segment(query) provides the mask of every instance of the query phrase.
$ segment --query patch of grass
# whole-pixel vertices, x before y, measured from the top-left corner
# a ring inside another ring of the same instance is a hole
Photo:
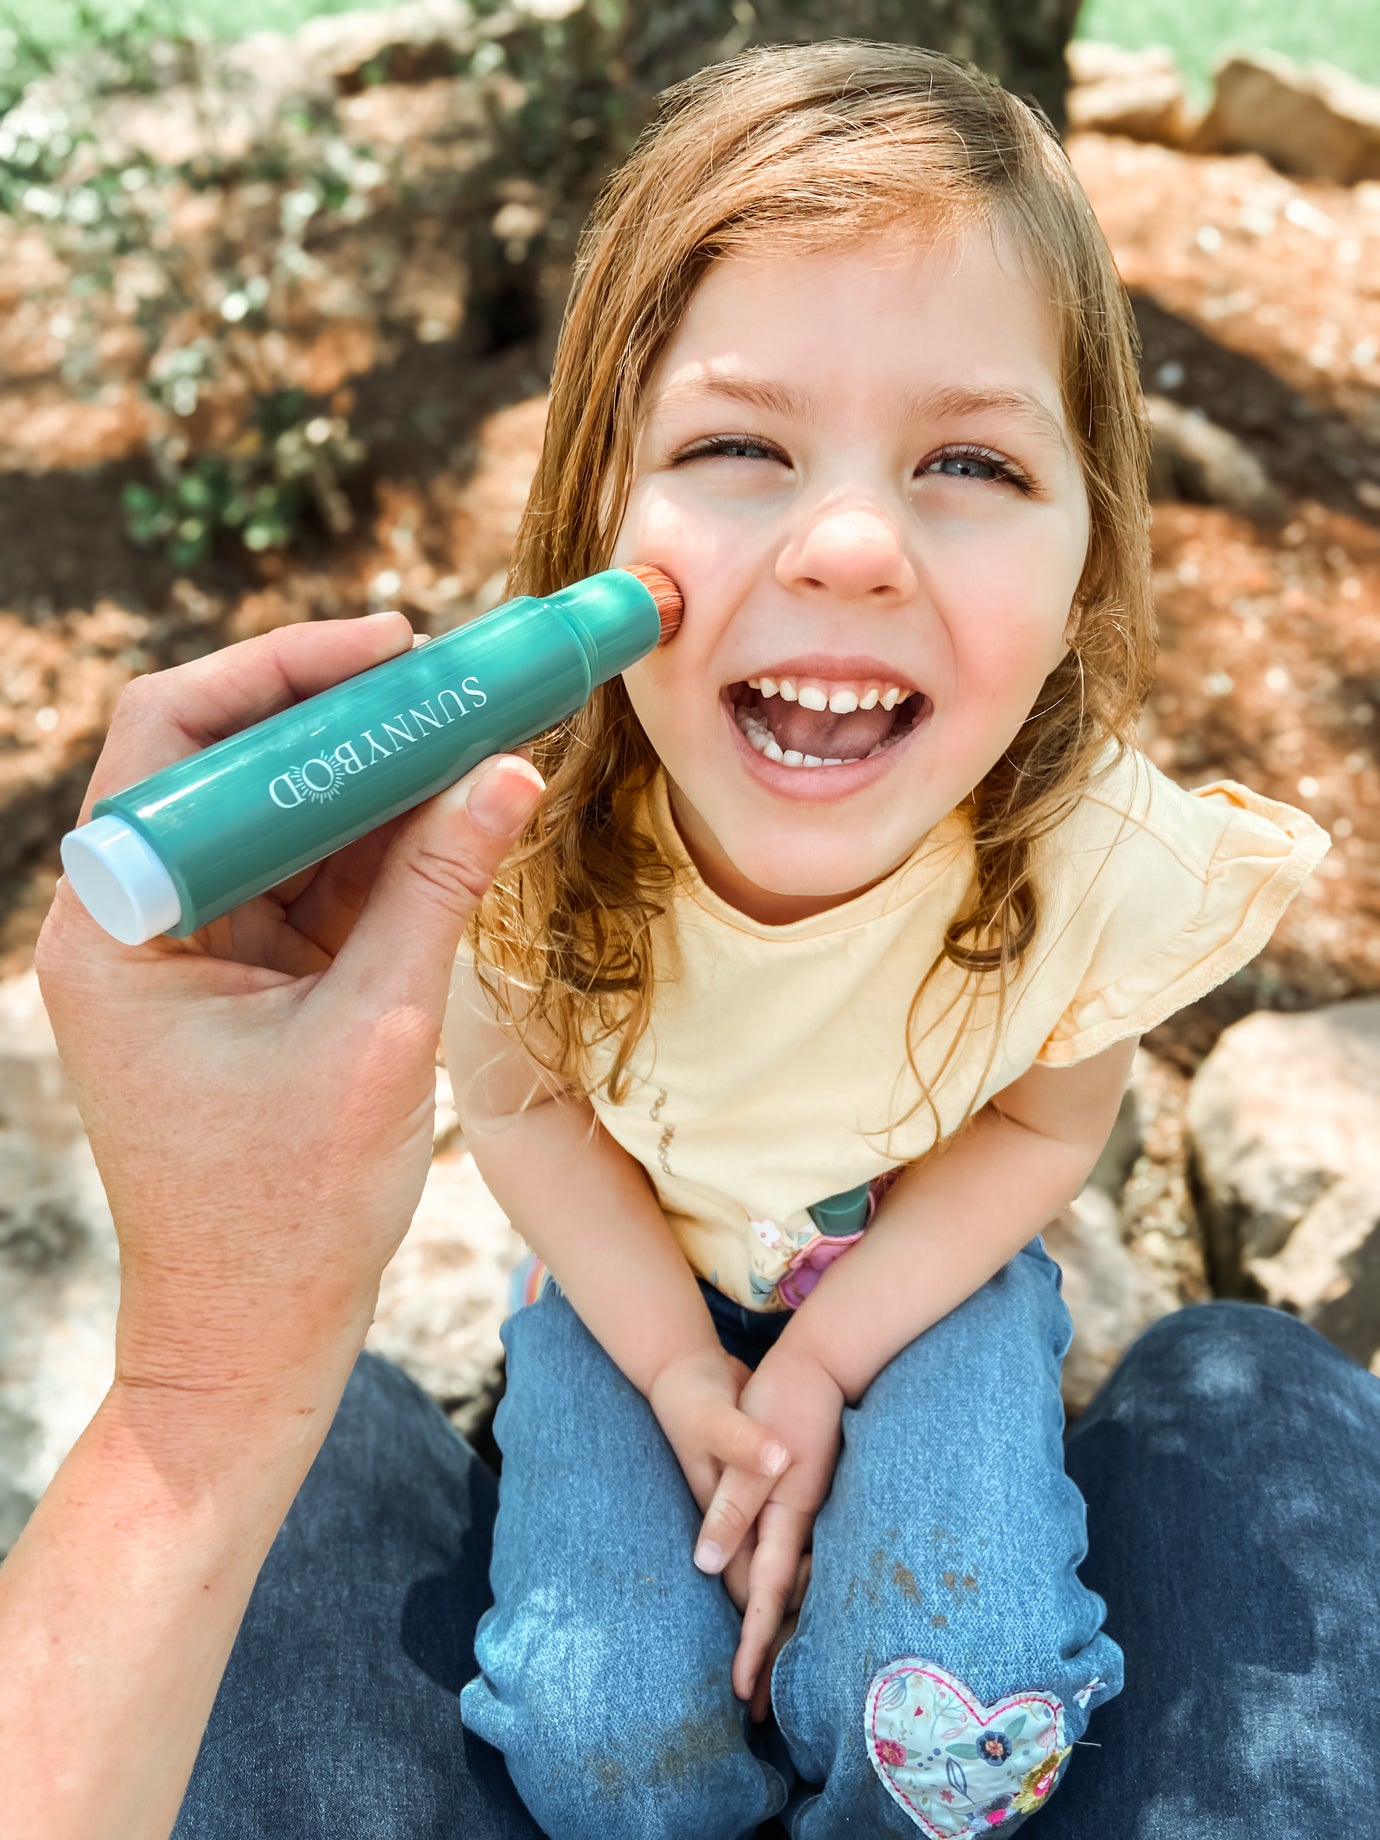
[[[1302,8],[1293,0],[1135,0],[1085,0],[1074,37],[1103,40],[1132,50],[1164,45],[1175,54],[1191,102],[1202,105],[1210,98],[1212,67],[1227,50],[1273,51],[1302,63],[1317,60],[1328,62],[1369,83],[1380,85],[1380,9],[1374,0],[1326,0],[1321,4]]]
[[[130,31],[163,29],[195,36],[231,39],[262,30],[292,31],[313,15],[353,10],[362,0],[0,0],[0,23],[18,27],[37,44],[53,50],[92,40],[93,34],[125,35]]]

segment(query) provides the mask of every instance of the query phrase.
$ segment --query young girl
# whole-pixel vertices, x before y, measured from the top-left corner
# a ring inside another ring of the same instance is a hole
[[[1085,1553],[1083,1503],[1062,1469],[1060,1377],[1070,1326],[1038,1234],[1084,1184],[1113,1123],[1139,1034],[1249,960],[1328,844],[1308,817],[1229,782],[1184,793],[1133,749],[1134,721],[1153,674],[1145,422],[1132,314],[1099,228],[1048,123],[977,70],[922,50],[849,43],[753,53],[682,83],[594,212],[554,372],[546,445],[517,547],[514,588],[538,594],[620,561],[662,566],[685,593],[681,630],[536,750],[550,789],[535,829],[491,897],[458,974],[445,1037],[459,1111],[479,1169],[550,1275],[504,1330],[509,1382],[496,1428],[505,1461],[488,1611],[463,1720],[498,1748],[542,1830],[562,1840],[732,1840],[781,1810],[792,1838],[1006,1832],[1044,1804],[1097,1706],[1121,1687],[1121,1658],[1075,1568]]]

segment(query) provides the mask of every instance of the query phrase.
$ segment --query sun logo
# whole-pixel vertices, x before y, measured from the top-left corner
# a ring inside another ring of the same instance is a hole
[[[343,776],[333,764],[323,757],[315,757],[290,770],[287,776],[291,785],[300,794],[300,802],[326,803],[338,794],[343,784]]]

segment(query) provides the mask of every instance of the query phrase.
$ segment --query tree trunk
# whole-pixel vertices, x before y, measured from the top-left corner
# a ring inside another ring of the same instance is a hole
[[[925,46],[976,64],[1015,93],[1039,105],[1062,136],[1066,127],[1064,98],[1067,81],[1064,54],[1076,22],[1080,0],[856,0],[844,7],[835,0],[630,0],[625,9],[625,56],[631,81],[638,92],[653,93],[709,63],[756,44],[801,43],[844,37]]]
[[[542,6],[495,16],[487,29],[504,54],[493,129],[493,159],[479,190],[524,208],[543,225],[518,251],[510,238],[480,222],[470,243],[471,318],[493,346],[529,336],[538,327],[549,355],[580,226],[605,175],[625,156],[654,109],[657,93],[697,70],[758,44],[805,43],[844,37],[926,46],[978,65],[1014,93],[1040,106],[1060,135],[1065,132],[1066,45],[1073,32],[1080,0],[854,0],[842,7],[837,0],[565,0],[546,0]]]

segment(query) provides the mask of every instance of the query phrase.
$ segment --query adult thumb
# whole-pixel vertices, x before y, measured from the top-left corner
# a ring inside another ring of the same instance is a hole
[[[439,1026],[449,989],[453,961],[465,924],[488,889],[499,866],[530,819],[545,787],[536,769],[522,757],[504,755],[488,758],[462,779],[418,808],[394,837],[369,896],[329,974],[338,991],[348,995],[351,987],[375,1009],[421,1008],[433,1014]]]

